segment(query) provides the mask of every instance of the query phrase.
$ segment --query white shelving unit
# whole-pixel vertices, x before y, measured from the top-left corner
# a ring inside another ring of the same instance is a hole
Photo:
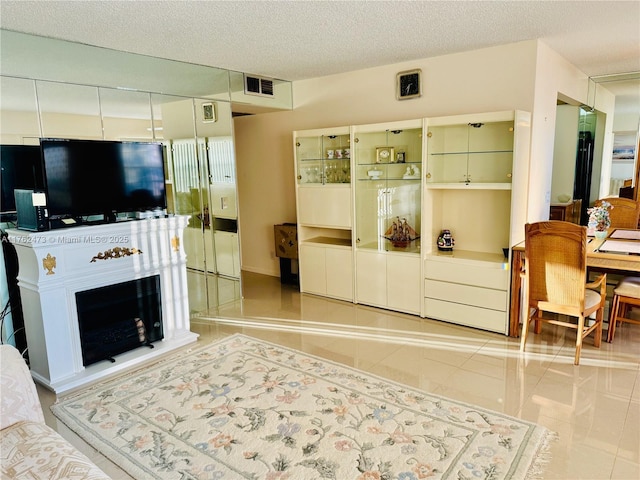
[[[346,300],[353,301],[353,253],[351,237],[352,218],[351,155],[350,149],[351,139],[349,126],[325,129],[294,132],[293,136],[296,165],[297,228],[299,247],[299,257],[300,291]]]
[[[526,186],[528,182],[530,131],[530,113],[517,111],[491,113],[427,119],[427,150],[423,224],[426,239],[422,241],[424,264],[424,316],[501,333],[508,333],[510,261],[503,251],[524,240],[524,225],[526,217]],[[450,253],[437,250],[436,238],[444,228],[450,230],[455,240],[455,247]]]
[[[355,178],[355,237],[356,260],[355,264],[356,302],[419,315],[421,311],[421,295],[420,236],[422,219],[421,208],[422,204],[423,120],[406,121],[353,127]]]
[[[530,113],[518,111],[506,111],[294,132],[301,291],[422,316],[501,333],[508,333],[510,248],[524,240],[524,226],[526,219],[530,140]],[[438,251],[437,239],[443,229],[450,230],[456,242],[452,251]],[[342,158],[336,158],[336,150],[341,150]]]

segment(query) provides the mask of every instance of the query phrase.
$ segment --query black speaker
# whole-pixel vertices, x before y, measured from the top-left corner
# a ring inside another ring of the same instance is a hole
[[[0,234],[4,260],[10,311],[13,325],[13,338],[15,342],[15,346],[23,353],[24,358],[28,361],[26,334],[24,327],[24,321],[20,290],[18,284],[17,278],[19,271],[18,256],[14,245],[9,242],[7,233],[3,231]],[[3,314],[8,313],[8,311],[3,311]]]
[[[46,197],[45,193],[41,191],[21,189],[15,189],[14,193],[17,213],[17,228],[22,230],[39,231],[49,230],[48,212],[46,205]]]

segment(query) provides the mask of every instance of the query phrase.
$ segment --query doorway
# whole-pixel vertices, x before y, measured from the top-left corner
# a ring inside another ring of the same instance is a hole
[[[556,113],[556,121],[551,196],[550,202],[552,208],[565,205],[570,203],[581,204],[578,217],[580,224],[587,225],[587,211],[601,195],[601,186],[604,133],[604,121],[602,113],[583,106],[572,105],[559,101]]]

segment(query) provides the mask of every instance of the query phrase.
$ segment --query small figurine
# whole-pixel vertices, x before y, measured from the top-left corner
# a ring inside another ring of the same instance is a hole
[[[417,167],[412,165],[408,165],[410,166],[407,166],[406,170],[403,176],[403,179],[413,179],[420,178],[420,169]]]
[[[445,229],[441,231],[441,232],[437,240],[437,246],[439,250],[448,251],[452,251],[455,243],[450,231],[451,230]]]

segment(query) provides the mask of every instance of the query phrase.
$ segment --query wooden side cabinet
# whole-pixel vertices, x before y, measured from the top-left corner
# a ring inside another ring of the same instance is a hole
[[[580,224],[581,199],[570,201],[571,202],[551,204],[550,207],[550,214],[549,219],[554,220],[565,221],[577,224]]]

